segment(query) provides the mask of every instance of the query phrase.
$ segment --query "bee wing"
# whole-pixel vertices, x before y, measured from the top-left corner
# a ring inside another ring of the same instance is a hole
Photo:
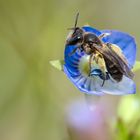
[[[110,46],[112,50],[115,51],[116,54],[120,56],[118,57],[122,57],[121,58],[127,65],[129,65],[127,60],[124,55],[122,51],[117,45],[113,44],[107,43],[107,45],[109,48]],[[130,67],[132,67],[131,65]]]
[[[95,49],[100,52],[103,56],[105,60],[105,61],[110,60],[120,71],[124,75],[129,78],[132,79],[134,75],[130,68],[129,69],[128,63],[121,51],[122,50],[119,50],[116,46],[115,48],[116,44],[114,47],[114,44],[104,44],[103,47],[95,46]]]

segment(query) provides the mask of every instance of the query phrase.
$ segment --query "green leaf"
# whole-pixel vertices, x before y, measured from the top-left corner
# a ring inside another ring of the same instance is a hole
[[[140,61],[136,61],[134,66],[132,70],[134,72],[140,70]]]
[[[50,64],[57,69],[61,71],[63,71],[64,60],[53,60],[49,62],[51,63]]]
[[[122,119],[120,117],[119,119],[118,117],[116,126],[116,130],[117,136],[116,134],[117,138],[116,140],[119,140],[117,139],[122,140],[127,140],[128,133],[128,129],[126,125]]]
[[[140,100],[136,97],[132,95],[128,95],[130,96],[126,96],[122,97],[119,103],[118,110],[118,116],[122,119],[124,119],[122,120],[126,123],[134,122],[133,121],[138,119],[139,114],[140,114],[138,110],[140,109]],[[129,108],[128,106],[129,104]]]

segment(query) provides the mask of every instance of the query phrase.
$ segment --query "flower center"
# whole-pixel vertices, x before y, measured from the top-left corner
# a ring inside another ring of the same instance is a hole
[[[90,55],[83,55],[80,60],[79,65],[79,69],[82,74],[86,76],[89,76],[90,72],[96,69],[100,69],[99,65],[94,61],[92,59],[91,64],[91,71],[90,68],[90,62],[89,64]]]

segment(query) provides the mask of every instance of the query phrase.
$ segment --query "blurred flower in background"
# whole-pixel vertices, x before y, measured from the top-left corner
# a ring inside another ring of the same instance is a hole
[[[133,95],[125,97],[114,96],[110,95],[106,95],[101,97],[85,95],[87,96],[86,100],[88,101],[86,102],[81,101],[83,100],[78,100],[74,102],[67,108],[66,117],[66,122],[69,134],[69,139],[72,140],[124,140],[139,140],[140,138],[140,114],[138,111],[140,107],[140,100],[133,97]],[[129,109],[128,107],[129,104]]]
[[[90,100],[90,103],[89,100],[85,104],[85,102],[78,100],[80,101],[73,102],[69,109],[66,110],[68,111],[67,114],[66,121],[70,138],[72,140],[110,140],[112,139],[112,135],[109,122],[113,122],[117,106],[117,104],[119,97],[114,97],[110,95],[102,96],[101,99],[99,99],[95,96],[96,97],[87,95]]]

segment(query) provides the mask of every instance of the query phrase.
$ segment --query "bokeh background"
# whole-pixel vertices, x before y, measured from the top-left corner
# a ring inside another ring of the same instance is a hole
[[[83,94],[80,93],[66,77],[63,73],[53,68],[49,63],[50,60],[63,59],[63,53],[66,36],[68,32],[67,28],[73,26],[76,13],[80,11],[80,17],[78,23],[79,27],[87,23],[92,26],[99,29],[115,29],[130,33],[131,35],[135,36],[138,46],[140,43],[140,13],[140,0],[87,0],[89,1],[81,0],[0,0],[0,140],[66,140],[67,136],[67,133],[64,122],[64,110],[68,103],[78,98],[84,98]],[[140,81],[139,77],[140,75],[137,71],[135,80],[137,84],[137,91],[140,91]],[[137,57],[140,61],[140,51],[138,47]]]

